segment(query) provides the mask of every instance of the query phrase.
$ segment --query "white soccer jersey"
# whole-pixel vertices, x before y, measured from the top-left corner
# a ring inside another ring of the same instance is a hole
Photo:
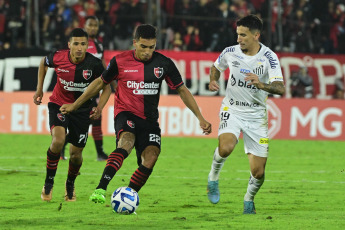
[[[279,61],[276,54],[272,50],[260,43],[261,47],[260,51],[256,55],[252,56],[245,55],[241,50],[239,45],[237,45],[225,48],[223,51],[214,63],[214,65],[218,70],[222,72],[229,68],[230,68],[230,73],[226,91],[226,95],[222,103],[222,107],[231,112],[241,115],[242,118],[251,119],[266,116],[266,103],[268,92],[258,89],[254,85],[250,85],[243,79],[247,76],[245,74],[250,72],[258,75],[260,81],[267,84],[276,81],[283,81],[283,78]]]

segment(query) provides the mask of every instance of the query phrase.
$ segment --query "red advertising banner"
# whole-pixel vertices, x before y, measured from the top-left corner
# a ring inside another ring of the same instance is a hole
[[[345,140],[345,101],[341,100],[294,99],[273,99],[267,100],[269,117],[269,134],[270,138],[281,139],[299,139],[322,140]],[[213,133],[208,136],[204,136],[201,131],[198,121],[189,109],[185,107],[179,96],[171,95],[168,96],[162,95],[160,101],[159,110],[160,116],[159,120],[163,136],[180,136],[217,137],[218,123],[219,123],[218,112],[223,98],[218,96],[212,97],[195,96],[196,99],[205,118],[212,123]],[[0,107],[2,108],[0,112],[0,133],[17,133],[40,134],[49,134],[49,125],[47,104],[49,99],[50,93],[44,93],[43,105],[37,106],[34,104],[32,99],[34,92],[20,92],[8,93],[0,92]],[[114,135],[113,106],[113,94],[103,111],[103,131],[104,135]]]

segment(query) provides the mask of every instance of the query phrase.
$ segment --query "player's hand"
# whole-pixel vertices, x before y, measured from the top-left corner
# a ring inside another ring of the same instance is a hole
[[[67,114],[71,112],[77,110],[75,109],[73,104],[64,104],[60,107],[59,111],[60,110],[62,114]]]
[[[217,81],[210,81],[209,86],[209,90],[212,91],[218,91],[219,89],[219,83],[218,85]]]
[[[90,119],[95,120],[99,119],[102,113],[102,110],[97,107],[93,107],[90,113]]]
[[[200,121],[200,126],[203,131],[203,134],[208,135],[212,132],[212,127],[211,123],[210,123],[207,121],[203,119],[203,120]]]
[[[41,90],[37,90],[39,91],[36,91],[33,97],[34,101],[34,102],[36,105],[40,105],[42,103],[43,93]]]
[[[245,78],[243,79],[248,82],[248,85],[254,85],[256,88],[261,89],[263,85],[263,83],[259,81],[259,80],[258,76],[253,73],[247,73]]]

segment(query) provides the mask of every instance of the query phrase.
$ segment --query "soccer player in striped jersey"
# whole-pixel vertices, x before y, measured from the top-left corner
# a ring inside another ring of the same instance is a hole
[[[263,25],[261,19],[254,15],[249,15],[237,21],[237,39],[238,45],[225,48],[211,67],[209,89],[211,91],[219,91],[218,81],[220,77],[220,73],[229,68],[230,72],[226,91],[226,95],[222,102],[219,114],[220,120],[218,135],[218,146],[215,150],[211,170],[208,177],[208,199],[215,204],[219,202],[220,198],[220,194],[218,185],[219,175],[225,161],[234,149],[237,143],[241,132],[243,133],[245,152],[248,156],[251,173],[246,193],[244,197],[244,214],[255,214],[254,197],[264,182],[265,168],[268,155],[268,126],[266,106],[266,101],[269,93],[274,94],[283,95],[285,91],[281,69],[277,55],[267,47],[259,42],[260,35]]]
[[[104,56],[104,50],[102,45],[100,41],[96,37],[98,33],[99,27],[99,19],[95,16],[87,16],[85,22],[84,28],[89,37],[88,42],[88,47],[86,51],[98,58],[102,61],[104,67],[106,67]],[[92,134],[94,141],[96,149],[97,155],[97,161],[103,161],[107,160],[108,156],[104,153],[103,146],[102,118],[102,114],[98,119],[91,120],[92,130]],[[62,150],[60,154],[60,159],[64,160],[68,159],[65,156],[65,147],[68,142],[68,136],[67,134],[65,145]],[[99,101],[99,94],[93,98],[93,106],[96,107]],[[115,90],[116,86],[114,87],[115,82],[111,82]]]
[[[204,119],[194,98],[185,85],[177,68],[171,59],[155,51],[157,39],[156,28],[151,25],[144,24],[137,27],[134,36],[133,44],[136,50],[125,51],[112,58],[107,68],[103,73],[101,79],[90,85],[81,97],[75,103],[68,105],[63,105],[60,109],[62,113],[67,114],[78,108],[83,102],[99,92],[104,86],[114,80],[118,80],[118,86],[115,94],[114,113],[115,128],[117,143],[116,149],[109,155],[106,166],[99,183],[94,192],[90,197],[90,200],[97,203],[104,203],[106,190],[109,183],[133,149],[136,149],[138,168],[133,174],[131,178],[128,186],[139,192],[146,182],[151,174],[160,153],[161,147],[161,131],[158,122],[158,107],[160,95],[160,90],[163,80],[166,81],[170,88],[177,91],[183,102],[194,114],[200,122],[200,126],[205,134],[211,133],[211,124]]]
[[[76,28],[71,32],[68,44],[69,50],[62,50],[51,53],[42,59],[39,66],[37,89],[33,97],[35,105],[41,105],[43,96],[43,84],[48,67],[54,68],[57,75],[57,81],[52,94],[49,99],[48,107],[49,111],[49,123],[52,137],[52,141],[47,151],[46,177],[41,196],[42,201],[50,201],[52,196],[54,181],[60,157],[60,153],[65,143],[67,129],[69,130],[70,154],[68,173],[67,179],[65,185],[65,201],[76,201],[74,182],[78,174],[83,161],[82,152],[86,144],[90,122],[90,118],[98,118],[111,93],[110,85],[103,87],[103,92],[97,107],[92,107],[92,100],[86,100],[77,110],[70,114],[62,114],[59,110],[62,105],[68,103],[73,103],[83,93],[90,83],[100,76],[104,69],[102,61],[86,51],[88,44],[88,35],[82,28]],[[90,115],[91,111],[95,112]]]

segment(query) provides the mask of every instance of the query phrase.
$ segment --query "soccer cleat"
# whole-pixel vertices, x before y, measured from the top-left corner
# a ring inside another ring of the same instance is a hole
[[[65,191],[65,195],[64,200],[67,201],[72,202],[76,201],[76,197],[74,184],[67,184],[66,182]]]
[[[90,201],[97,203],[103,204],[104,202],[105,204],[105,196],[106,190],[102,189],[96,189],[90,197],[89,200]]]
[[[106,161],[108,159],[108,155],[107,155],[103,152],[97,155],[97,161]]]
[[[208,198],[211,203],[216,204],[219,202],[220,198],[220,194],[218,186],[218,180],[214,181],[212,181],[208,180],[207,191]]]
[[[52,198],[53,184],[47,183],[45,183],[45,185],[43,187],[41,195],[41,199],[44,201],[50,201]]]
[[[60,154],[60,160],[67,160],[67,156],[66,158],[65,155],[64,151],[61,151]]]
[[[244,209],[243,214],[256,214],[255,206],[253,201],[244,201]]]

